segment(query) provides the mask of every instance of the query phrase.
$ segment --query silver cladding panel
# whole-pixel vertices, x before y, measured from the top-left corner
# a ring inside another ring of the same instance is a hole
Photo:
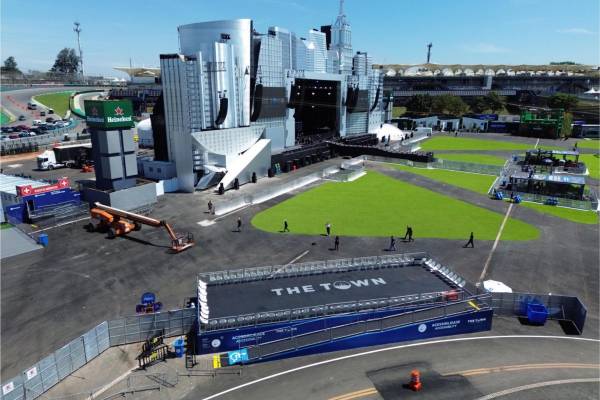
[[[183,25],[178,27],[180,49],[181,53],[190,56],[196,56],[198,52],[202,53],[203,61],[208,62],[217,62],[214,58],[214,43],[222,41],[221,34],[228,34],[230,38],[227,42],[234,46],[234,51],[238,69],[243,74],[246,70],[251,71],[251,52],[252,20],[248,19],[237,19],[233,20],[213,21]],[[239,125],[250,125],[250,75],[244,75],[244,85],[240,89],[243,108],[242,117]]]

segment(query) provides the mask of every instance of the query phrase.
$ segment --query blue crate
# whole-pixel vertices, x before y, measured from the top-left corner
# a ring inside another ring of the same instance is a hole
[[[48,246],[49,242],[48,235],[44,233],[43,233],[38,236],[38,243],[43,246],[46,247]]]
[[[541,325],[545,325],[548,315],[548,311],[546,307],[542,304],[534,303],[528,303],[527,308],[527,315],[528,321],[532,324]]]

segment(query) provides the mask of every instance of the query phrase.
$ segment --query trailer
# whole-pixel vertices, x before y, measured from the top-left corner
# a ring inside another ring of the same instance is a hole
[[[56,146],[51,150],[47,150],[37,156],[37,166],[39,170],[49,170],[66,167],[69,168],[73,167],[80,168],[91,162],[92,157],[91,153],[92,147],[91,143],[85,144],[63,145]]]

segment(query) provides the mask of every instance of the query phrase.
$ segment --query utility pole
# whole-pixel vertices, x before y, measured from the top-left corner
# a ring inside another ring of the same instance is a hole
[[[430,62],[431,51],[432,43],[430,42],[427,46],[428,49],[427,54],[427,64],[431,63]]]
[[[79,58],[81,66],[81,75],[82,81],[85,80],[84,73],[84,67],[81,48],[80,41],[80,34],[82,30],[79,22],[74,22],[74,25],[73,30],[77,35],[77,39],[79,55]]]

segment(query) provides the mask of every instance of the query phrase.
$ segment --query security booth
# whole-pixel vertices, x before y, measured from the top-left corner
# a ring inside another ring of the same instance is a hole
[[[540,149],[542,148],[527,151],[523,162],[523,166],[531,166],[529,165],[541,166],[548,169],[548,172],[563,172],[577,174],[585,173],[586,169],[585,164],[579,162],[579,151],[549,150]]]
[[[516,172],[510,175],[509,180],[506,186],[506,190],[516,192],[528,193],[577,200],[584,200],[585,183],[585,179],[580,176],[549,174],[541,174],[521,172]]]

